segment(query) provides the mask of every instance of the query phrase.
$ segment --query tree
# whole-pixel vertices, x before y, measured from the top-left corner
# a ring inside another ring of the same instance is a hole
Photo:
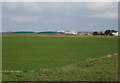
[[[111,35],[111,37],[113,32],[118,32],[114,30],[107,30],[103,33],[106,35]]]
[[[104,35],[101,31],[99,35]]]
[[[106,35],[112,35],[112,30],[107,30],[103,33]]]
[[[98,35],[98,32],[96,31],[92,33],[94,34],[92,35]]]

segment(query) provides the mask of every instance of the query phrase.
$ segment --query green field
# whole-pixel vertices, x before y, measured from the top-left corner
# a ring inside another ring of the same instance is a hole
[[[63,80],[89,80],[118,80],[117,76],[118,70],[118,66],[117,60],[118,60],[117,56],[116,56],[101,58],[102,57],[109,55],[113,55],[118,52],[118,38],[112,38],[88,37],[84,38],[84,37],[39,37],[19,37],[14,37],[16,36],[10,37],[4,36],[2,39],[2,54],[3,62],[2,60],[3,77],[3,81],[40,81],[40,80],[44,81],[46,80],[51,81],[58,80],[56,81]],[[21,71],[19,72],[10,72],[11,70],[14,71]],[[98,59],[95,63],[94,58]],[[84,62],[84,61],[89,61],[85,63]],[[91,59],[90,60],[90,61],[87,60]],[[4,72],[7,71],[9,72]]]

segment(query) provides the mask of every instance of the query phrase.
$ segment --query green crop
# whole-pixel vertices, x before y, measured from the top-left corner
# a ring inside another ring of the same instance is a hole
[[[20,76],[19,77],[18,73],[13,73],[15,72],[9,74],[3,73],[3,80],[28,80],[27,78],[28,74],[30,76],[37,74],[54,70],[55,71],[59,71],[59,69],[60,69],[67,66],[68,65],[74,64],[78,62],[82,62],[89,59],[94,58],[99,58],[107,55],[110,54],[118,53],[118,39],[116,38],[96,38],[88,37],[84,38],[70,37],[3,37],[2,44],[2,67],[3,71],[7,70],[11,71],[10,70],[18,71],[16,70],[23,71],[20,73],[19,71]],[[37,79],[34,78],[33,78],[29,80],[42,80],[42,79],[42,77],[39,77],[38,75]],[[50,79],[54,80],[58,80],[54,78],[56,77]],[[63,79],[65,75],[61,75],[64,76],[60,79]],[[44,77],[43,80],[48,80],[46,79]],[[89,69],[87,73],[89,74]],[[38,77],[41,78],[41,79],[39,79],[38,78]],[[34,71],[33,72],[33,73],[30,72]],[[68,77],[67,80],[69,80]],[[73,80],[75,79],[73,78],[72,78]],[[89,80],[89,78],[86,79]],[[15,79],[18,78],[20,79]]]

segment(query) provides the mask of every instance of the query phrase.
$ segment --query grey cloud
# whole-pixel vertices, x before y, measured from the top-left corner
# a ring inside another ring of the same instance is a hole
[[[101,27],[100,30],[104,30],[106,27],[108,28],[112,28],[114,27],[116,29],[118,28],[114,25],[117,25],[117,3],[104,3],[104,6],[103,3],[81,3],[83,2],[77,3],[69,3],[59,2],[61,3],[50,2],[44,3],[46,2],[34,3],[27,3],[29,2],[22,3],[16,2],[18,3],[14,3],[10,2],[12,3],[3,3],[3,23],[4,29],[2,30],[20,30],[25,28],[25,29],[38,31],[39,30],[52,30],[63,29],[67,30],[71,29],[80,30],[95,30],[99,28],[99,26]],[[100,5],[95,5],[95,4],[99,4]],[[110,25],[112,26],[107,26]],[[8,25],[5,25],[6,24]]]

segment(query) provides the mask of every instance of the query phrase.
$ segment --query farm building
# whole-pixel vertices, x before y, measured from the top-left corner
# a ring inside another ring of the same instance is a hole
[[[118,36],[118,31],[115,31],[113,32],[112,33],[113,36]]]
[[[92,32],[78,32],[78,35],[92,35],[94,33]]]
[[[64,34],[68,34],[77,35],[77,32],[75,31],[67,31],[65,32],[64,33]]]
[[[66,32],[62,30],[59,30],[55,32],[59,32],[63,33]]]

